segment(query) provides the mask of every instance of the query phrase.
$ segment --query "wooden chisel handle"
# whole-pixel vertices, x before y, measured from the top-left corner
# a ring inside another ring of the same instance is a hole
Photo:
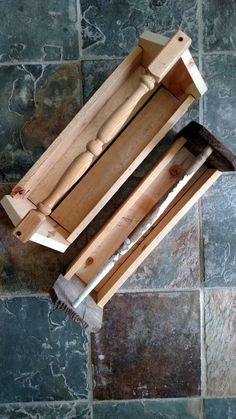
[[[137,104],[147,92],[153,89],[156,83],[155,78],[151,75],[146,74],[141,76],[140,81],[137,88],[109,117],[99,129],[96,139],[89,141],[86,147],[86,151],[80,154],[75,158],[59,180],[54,189],[46,199],[37,205],[38,210],[44,214],[49,215],[54,207],[58,202],[68,191],[83,175],[91,165],[95,157],[98,157],[102,152],[104,143],[105,145],[112,141],[122,128],[132,113]]]

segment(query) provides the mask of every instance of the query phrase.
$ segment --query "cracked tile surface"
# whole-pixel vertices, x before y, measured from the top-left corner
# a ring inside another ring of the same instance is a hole
[[[124,0],[120,1],[114,0],[108,2],[104,0],[81,0],[82,24],[82,39],[83,56],[94,55],[94,56],[105,55],[111,57],[121,57],[128,54],[133,47],[135,46],[140,35],[144,30],[148,30],[170,36],[179,28],[183,30],[193,38],[193,48],[197,51],[197,4],[196,0],[175,1],[171,0]]]
[[[235,111],[236,107],[236,85],[235,81],[236,73],[236,56],[224,55],[212,55],[203,57],[203,76],[208,86],[208,90],[203,97],[204,113],[204,125],[212,131],[232,152],[236,153],[236,115]]]
[[[54,419],[91,419],[91,414],[87,403],[71,402],[51,403],[34,403],[33,404],[29,403],[10,404],[0,405],[0,415],[1,419],[43,419],[47,418]]]
[[[35,0],[31,0],[30,4],[25,0],[17,2],[11,0],[7,2],[0,1],[0,15],[7,17],[2,20],[1,27],[3,32],[0,41],[0,62],[5,62],[19,60],[24,61],[43,60],[47,61],[77,59],[79,54],[78,47],[77,13],[76,0],[60,0],[56,2],[52,0],[42,3]],[[10,16],[15,16],[11,20]]]
[[[1,93],[0,102],[1,111],[0,122],[0,180],[12,182],[19,180],[29,169],[51,143],[70,121],[79,110],[81,106],[82,96],[80,69],[80,64],[64,64],[62,65],[34,65],[0,66],[0,89]]]
[[[2,206],[0,205],[0,296],[9,295],[25,295],[27,294],[47,292],[59,275],[65,271],[69,263],[76,257],[80,250],[84,247],[87,240],[86,233],[82,233],[79,239],[74,242],[64,254],[29,241],[24,244],[15,238],[12,233],[13,225]],[[5,194],[9,194],[13,186],[5,183],[0,185],[0,200]]]
[[[198,396],[200,391],[200,346],[199,313],[199,292],[167,292],[165,293],[138,293],[116,294],[104,308],[104,322],[101,330],[97,333],[92,335],[92,360],[94,375],[94,400],[154,398]]]
[[[42,401],[73,400],[84,399],[88,398],[88,385],[87,380],[88,368],[87,364],[88,358],[87,338],[80,326],[66,317],[62,311],[53,310],[51,302],[46,298],[18,298],[9,300],[0,300],[0,326],[1,334],[0,357],[1,380],[0,387],[0,403]]]
[[[127,402],[115,402],[95,403],[93,408],[94,414],[94,419],[111,419],[111,415],[115,419],[138,419],[136,418],[148,419],[199,419],[200,411],[200,401],[195,399],[196,400],[186,400],[150,401],[145,400],[141,401]]]
[[[206,353],[207,375],[207,394],[211,397],[224,397],[236,395],[236,383],[235,379],[236,373],[236,302],[236,289],[215,289],[213,290],[207,290],[205,296],[205,319]]]
[[[220,0],[204,0],[203,3],[203,17],[204,39],[204,51],[215,51],[219,50],[223,51],[228,50],[235,50],[236,46],[235,18],[236,12],[236,4],[234,0],[227,0],[227,2]]]
[[[219,286],[228,287],[236,285],[236,261],[235,257],[236,247],[236,232],[235,230],[236,216],[235,210],[236,206],[236,175],[223,175],[217,181],[202,198],[202,208],[203,230],[204,245],[205,265],[205,285],[210,287]]]

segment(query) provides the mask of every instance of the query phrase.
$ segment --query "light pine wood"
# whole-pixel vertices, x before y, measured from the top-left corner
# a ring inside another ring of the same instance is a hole
[[[104,284],[97,294],[97,302],[98,306],[103,307],[112,296],[145,259],[160,242],[176,224],[208,189],[218,178],[222,173],[213,169],[207,169],[200,177],[182,196],[163,217],[143,240],[136,246],[134,250],[129,253],[125,260],[121,260],[119,264],[113,270],[108,278],[104,278]]]
[[[120,103],[122,103],[127,96],[131,94],[139,81],[140,75],[145,73],[145,69],[141,66],[142,52],[142,48],[137,46],[109,77],[77,114],[62,132],[14,188],[11,195],[25,198],[29,197],[32,202],[36,204],[46,198],[53,189],[59,178],[63,173],[77,154],[82,152],[88,141],[94,138],[99,128]],[[84,130],[90,126],[90,134]],[[95,129],[91,129],[91,124]]]
[[[153,78],[144,74],[145,72],[143,67],[139,67],[136,75],[135,76],[135,92],[127,99],[120,104],[119,108],[115,110],[99,129],[98,133],[99,137],[94,141],[90,141],[87,146],[87,152],[81,154],[71,163],[64,174],[59,180],[47,199],[37,204],[37,210],[30,211],[13,231],[13,234],[24,243],[27,242],[36,231],[45,218],[44,215],[48,215],[51,213],[51,209],[68,189],[80,178],[90,165],[93,159],[97,157],[102,150],[101,145],[107,146],[109,141],[108,140],[106,145],[105,139],[109,139],[109,131],[114,136],[118,126],[118,119],[121,127],[126,122],[137,112],[138,107],[142,107],[143,101],[148,100],[149,90],[154,89]],[[51,184],[49,179],[45,176],[42,185],[46,191],[47,185]],[[93,124],[89,128],[87,134],[91,136],[91,128],[96,130],[96,117]],[[120,112],[125,115],[121,126]],[[53,175],[56,180],[56,167],[54,166]],[[63,166],[63,158],[60,161],[61,166]],[[117,124],[114,124],[114,113]],[[131,84],[133,86],[133,76]],[[70,149],[70,155],[73,150]],[[64,154],[64,159],[67,157]],[[123,97],[125,92],[123,90]]]
[[[107,222],[71,264],[65,273],[65,277],[69,279],[76,273],[86,284],[98,273],[109,258],[113,254],[126,238],[149,212],[152,208],[164,195],[169,188],[181,177],[183,172],[190,164],[194,159],[190,152],[182,148],[186,140],[183,138],[179,138],[162,158],[146,176],[144,179]]]
[[[152,75],[142,75],[139,83],[136,89],[109,117],[100,128],[95,139],[88,142],[86,146],[86,151],[80,154],[73,160],[71,164],[59,180],[51,194],[43,201],[37,205],[38,211],[48,216],[51,213],[52,209],[62,198],[74,184],[78,181],[91,165],[95,158],[99,156],[102,152],[105,144],[108,145],[115,137],[129,119],[138,103],[149,91],[154,89],[156,81]],[[38,214],[40,219],[41,214]]]
[[[173,35],[159,53],[157,57],[150,63],[148,67],[148,71],[156,78],[157,82],[161,82],[161,81],[166,75],[170,70],[179,60],[184,52],[188,49],[191,44],[191,40],[186,34],[179,30]]]
[[[37,230],[31,237],[31,241],[45,246],[53,249],[62,253],[66,251],[70,244],[66,239],[68,232],[60,226],[53,220],[48,217],[46,218]],[[5,195],[1,200],[1,204],[5,210],[12,222],[15,227],[18,224],[30,210],[35,209],[35,205],[26,199],[17,199],[13,198],[9,195]]]
[[[30,201],[37,205],[39,211],[33,210],[23,219],[13,233],[24,242],[29,240],[38,229],[52,209],[78,180],[123,127],[126,122],[128,123],[139,110],[154,91],[158,89],[160,81],[183,103],[170,119],[161,127],[159,133],[160,140],[178,119],[182,111],[192,103],[199,92],[195,87],[193,79],[197,77],[195,69],[190,77],[192,63],[189,62],[188,48],[191,42],[190,38],[179,30],[172,38],[168,39],[159,35],[145,33],[139,44],[77,115],[47,151],[22,180],[13,190],[12,194],[17,197],[28,197]],[[88,223],[86,219],[72,230],[57,221],[68,232],[67,241],[71,243]],[[181,71],[188,73],[181,85],[173,82],[180,72],[179,63],[181,63]],[[94,214],[104,206],[107,196],[102,199],[95,205]],[[120,181],[120,187],[126,177],[119,179],[118,183],[109,191],[111,197],[114,193]],[[136,161],[130,167],[130,172],[135,169]],[[57,207],[55,213],[61,206],[64,201]],[[140,161],[145,157],[146,149]],[[199,78],[198,83],[203,88]],[[149,151],[153,148],[151,144]]]
[[[190,94],[197,99],[205,93],[207,89],[207,87],[199,71],[189,50],[187,49],[182,55],[181,57],[164,78],[162,84],[177,97],[182,100],[188,95]],[[143,49],[142,63],[144,67],[148,67],[155,57],[168,42],[168,38],[148,31],[142,34],[139,41],[139,44]]]
[[[160,88],[156,94],[142,110],[137,118],[132,121],[126,129],[99,160],[53,212],[51,216],[61,225],[65,227],[72,234],[67,239],[72,242],[96,215],[155,146],[178,120],[174,118],[176,112],[183,105],[171,95],[164,88]],[[95,183],[93,179],[99,179],[99,183]]]
[[[172,109],[172,115],[168,118],[167,112],[169,111],[167,104],[165,102],[166,108],[162,107],[162,114],[157,114],[155,110],[154,119],[150,124],[146,131],[142,125],[140,130],[134,137],[136,140],[134,148],[129,140],[133,137],[127,136],[123,146],[126,147],[127,152],[123,154],[122,164],[127,164],[127,160],[124,160],[124,156],[130,159],[135,152],[135,156],[132,161],[126,168],[123,166],[124,171],[122,173],[114,182],[110,189],[98,198],[94,205],[89,212],[83,214],[83,209],[79,204],[81,202],[77,193],[76,188],[74,189],[76,202],[78,203],[76,213],[73,212],[73,217],[81,217],[81,221],[78,222],[76,227],[72,229],[71,233],[67,238],[68,241],[73,242],[88,224],[97,214],[131,174],[145,158],[158,143],[179,120],[187,110],[194,100],[190,95],[176,110]],[[153,138],[146,144],[141,144],[146,135],[150,135],[150,130],[154,121],[159,124],[159,128]],[[87,189],[83,178],[81,184],[84,189],[86,204],[90,207],[92,196],[86,194]],[[59,212],[60,205],[52,215],[53,219],[56,212],[55,220],[64,226],[62,218],[57,218],[57,209]],[[104,167],[109,168],[109,163],[100,168],[102,174],[107,174],[107,169],[104,173]],[[105,186],[98,182],[96,190],[98,194],[98,185],[102,190]],[[116,152],[110,157],[120,156],[120,153]],[[93,188],[93,181],[91,178],[91,188]],[[63,217],[63,211],[58,214]],[[68,195],[68,200],[72,195]],[[62,204],[66,204],[65,199]],[[114,176],[114,172],[110,174]],[[103,176],[101,176],[101,180],[103,180]],[[105,181],[109,181],[108,177]],[[121,169],[118,164],[118,169]]]
[[[136,89],[109,117],[102,125],[99,130],[95,139],[88,142],[86,146],[86,151],[76,157],[60,178],[53,191],[43,201],[38,203],[37,207],[39,212],[46,215],[50,214],[52,209],[74,184],[75,184],[91,165],[94,159],[102,153],[104,144],[108,144],[119,132],[129,118],[137,104],[148,91],[153,90],[155,84],[160,82],[170,69],[179,59],[185,50],[189,47],[191,40],[183,32],[179,31],[167,42],[167,44],[148,67],[148,74],[141,76],[141,79]],[[37,227],[37,213],[34,211],[20,228],[22,230],[27,222],[31,225]],[[42,222],[43,216],[38,212],[38,223]]]

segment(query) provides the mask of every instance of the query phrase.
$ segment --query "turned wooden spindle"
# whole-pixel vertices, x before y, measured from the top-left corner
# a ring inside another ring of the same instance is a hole
[[[81,153],[74,159],[57,183],[53,191],[41,202],[37,204],[37,209],[31,211],[24,217],[19,226],[14,229],[14,234],[24,242],[30,239],[33,233],[45,219],[46,216],[51,214],[52,211],[55,206],[88,169],[91,165],[94,159],[102,153],[104,144],[107,144],[113,140],[123,127],[129,118],[138,102],[143,98],[143,96],[155,87],[156,81],[155,77],[150,74],[145,74],[141,76],[140,81],[136,89],[107,119],[100,128],[97,134],[96,139],[89,141],[86,147],[86,151]]]
[[[52,210],[59,201],[68,191],[82,176],[88,169],[91,165],[94,159],[102,153],[104,144],[107,144],[112,141],[122,128],[132,113],[137,104],[147,92],[153,89],[156,83],[155,79],[152,75],[146,74],[141,76],[140,81],[137,88],[108,118],[99,129],[96,139],[89,141],[86,147],[86,151],[80,154],[75,158],[59,180],[54,189],[45,200],[38,204],[37,207],[39,211],[46,215],[50,214]]]
[[[99,129],[96,139],[89,142],[86,147],[86,151],[82,153],[74,159],[57,183],[54,189],[47,198],[38,204],[36,209],[30,211],[22,220],[13,232],[22,242],[28,241],[44,220],[47,215],[50,215],[55,206],[82,176],[92,164],[93,160],[101,154],[104,145],[112,141],[115,137],[125,125],[131,115],[137,104],[143,97],[148,92],[154,88],[156,84],[160,83],[168,72],[179,59],[191,43],[191,39],[182,32],[178,30],[147,68],[146,74],[141,76],[140,81],[136,89],[110,116]]]

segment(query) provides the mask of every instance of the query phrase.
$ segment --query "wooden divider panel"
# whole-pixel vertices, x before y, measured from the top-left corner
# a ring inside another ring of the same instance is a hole
[[[155,146],[180,118],[194,100],[190,95],[183,104],[178,100],[163,87],[161,87],[146,105],[123,132],[83,178],[73,189],[58,207],[52,212],[51,217],[68,231],[72,234],[66,239],[72,242],[83,230],[96,215]]]

